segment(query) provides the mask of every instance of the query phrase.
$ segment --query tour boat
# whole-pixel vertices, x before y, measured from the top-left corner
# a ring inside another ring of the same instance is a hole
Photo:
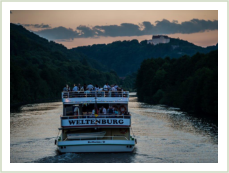
[[[129,92],[125,91],[120,92],[102,91],[92,91],[88,92],[78,91],[62,91],[63,115],[60,116],[60,120],[61,126],[57,137],[54,143],[58,146],[60,153],[74,152],[78,153],[79,152],[133,152],[135,145],[137,141],[133,135],[131,135],[131,115],[128,111]],[[102,108],[106,109],[104,113],[98,110]],[[115,115],[113,109],[116,109]]]

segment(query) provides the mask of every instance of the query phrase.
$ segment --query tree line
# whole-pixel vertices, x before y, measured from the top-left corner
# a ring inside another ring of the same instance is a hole
[[[73,56],[63,45],[42,38],[20,26],[12,24],[10,26],[10,101],[11,105],[23,103],[31,103],[38,100],[51,99],[61,99],[61,92],[64,86],[67,84],[72,87],[74,83],[87,84],[91,83],[103,86],[107,82],[111,84],[120,84],[120,79],[114,71],[100,71],[92,67],[85,56],[85,55],[75,53]]]
[[[167,57],[176,58],[182,57],[183,55],[187,55],[192,56],[198,52],[203,53],[207,53],[213,50],[218,50],[218,44],[214,46],[210,46],[206,48],[200,47],[186,41],[178,39],[170,38],[170,42],[166,44],[161,44],[155,45],[147,44],[146,40],[139,42],[138,40],[122,41],[116,41],[109,44],[97,44],[90,46],[84,46],[71,49],[70,50],[73,54],[77,53],[81,53],[91,59],[97,60],[101,64],[105,66],[99,70],[113,69],[119,76],[124,77],[130,75],[138,70],[142,61],[149,58],[156,58],[160,57],[163,58]]]
[[[181,57],[177,59],[174,59],[167,57],[163,59],[161,58],[156,58],[147,59],[142,62],[137,74],[136,83],[137,93],[139,101],[141,101],[152,104],[163,104],[171,106],[178,107],[187,112],[197,114],[195,115],[208,116],[217,119],[218,117],[218,50],[211,52],[207,54],[202,54],[198,53],[191,57],[186,55]]]

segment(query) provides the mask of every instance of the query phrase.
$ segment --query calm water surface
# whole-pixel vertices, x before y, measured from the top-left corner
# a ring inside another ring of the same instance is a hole
[[[139,163],[218,163],[218,127],[214,124],[198,118],[194,118],[175,108],[167,107],[160,105],[149,105],[144,103],[138,102],[136,97],[130,97],[129,108],[132,115],[132,130],[138,141],[134,153],[72,153],[60,154],[54,144],[54,140],[57,135],[60,124],[60,119],[59,117],[62,112],[62,103],[60,102],[33,104],[23,106],[19,112],[11,113],[10,126],[11,131],[10,132],[10,157],[11,163],[39,162],[40,163],[66,163]]]

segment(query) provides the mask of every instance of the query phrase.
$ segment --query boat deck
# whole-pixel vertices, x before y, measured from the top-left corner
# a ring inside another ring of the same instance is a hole
[[[62,98],[74,98],[91,97],[129,97],[129,92],[125,91],[113,91],[115,92],[109,91],[64,91],[66,92],[62,92]]]
[[[62,102],[65,104],[73,104],[92,103],[96,103],[94,102],[101,103],[106,103],[104,104],[113,103],[128,103],[129,99],[129,92],[125,91],[114,92],[110,91],[71,91],[67,92],[62,92]]]

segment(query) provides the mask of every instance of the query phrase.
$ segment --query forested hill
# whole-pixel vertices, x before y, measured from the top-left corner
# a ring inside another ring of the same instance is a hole
[[[153,104],[163,104],[167,105],[181,108],[183,110],[203,116],[207,115],[208,117],[210,116],[217,120],[218,116],[218,50],[211,52],[207,54],[202,54],[198,53],[191,57],[186,56],[176,59],[164,58],[148,59],[143,61],[137,75],[136,83],[138,98],[141,102],[142,101]]]
[[[65,84],[69,84],[71,88],[74,83],[88,84],[90,82],[102,86],[105,82],[114,83],[119,83],[120,81],[118,76],[114,71],[108,72],[102,72],[92,67],[85,56],[75,52],[74,55],[68,49],[62,45],[42,38],[20,26],[14,24],[10,24],[10,100],[11,104],[24,103],[28,103],[43,99],[49,99],[60,98],[62,90]],[[102,68],[104,68],[98,63],[94,64]]]
[[[119,76],[127,76],[127,75],[137,71],[139,68],[141,63],[144,59],[161,57],[162,58],[168,57],[173,58],[177,58],[186,55],[192,56],[198,52],[201,53],[207,53],[213,50],[218,50],[218,43],[216,46],[212,46],[205,48],[198,46],[183,40],[170,38],[170,43],[166,44],[162,44],[154,45],[147,44],[146,40],[139,43],[138,40],[126,41],[117,41],[110,44],[101,44],[89,46],[78,47],[71,50],[74,53],[82,53],[91,58],[91,59],[95,59],[109,68],[115,70]]]

